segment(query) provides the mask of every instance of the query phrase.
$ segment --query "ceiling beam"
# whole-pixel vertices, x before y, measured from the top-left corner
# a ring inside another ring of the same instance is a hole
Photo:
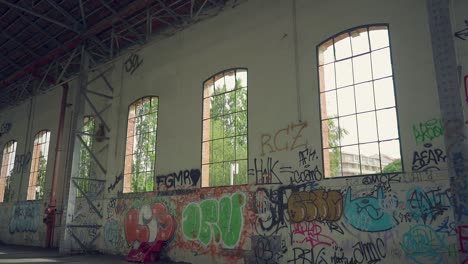
[[[81,16],[82,20],[81,20],[83,25],[86,30],[87,27],[86,18],[83,2],[82,0],[79,0],[79,4]]]
[[[48,32],[41,27],[37,25],[38,24],[33,21],[29,20],[28,18],[16,10],[15,9],[11,9],[15,14],[19,16],[31,26],[35,28],[35,29],[39,31],[51,40],[57,45],[61,45],[62,43],[60,42],[53,36]]]
[[[73,16],[73,15],[64,9],[57,3],[51,0],[46,0],[46,2],[57,10],[67,19],[74,24],[74,28],[79,31],[84,26],[80,24]]]
[[[11,3],[5,0],[0,0],[0,3],[4,4],[12,8],[16,8],[17,9],[35,16],[40,18],[49,22],[57,25],[67,29],[76,33],[80,33],[77,30],[67,25],[55,20],[28,9],[20,6],[16,4]]]
[[[38,58],[38,55],[34,52],[28,47],[27,47],[21,42],[16,39],[3,30],[2,33],[5,37],[11,41],[16,43],[16,45],[20,46],[20,47],[31,55],[36,58]]]
[[[153,1],[150,0],[136,0],[112,16],[102,20],[84,32],[79,36],[72,39],[66,43],[53,50],[48,54],[42,58],[30,64],[22,70],[11,75],[6,79],[0,82],[0,89],[8,85],[18,79],[22,77],[34,69],[39,67],[53,60],[57,56],[63,53],[71,50],[82,43],[84,39],[85,40],[111,27],[114,23],[119,21],[123,18],[135,13],[139,11],[145,7]],[[0,3],[6,1],[0,0]]]

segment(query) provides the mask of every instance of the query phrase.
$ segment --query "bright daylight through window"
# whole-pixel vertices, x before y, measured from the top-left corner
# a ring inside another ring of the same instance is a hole
[[[124,184],[123,193],[134,192],[148,192],[154,190],[154,178],[156,155],[157,125],[158,115],[158,97],[144,97],[131,104],[129,108],[127,133],[126,148],[124,171]]]
[[[42,130],[36,134],[34,141],[33,151],[32,155],[30,176],[29,181],[27,197],[27,200],[38,200],[43,198],[44,194],[45,181],[50,139],[50,131]]]
[[[331,38],[322,43],[318,48],[318,59],[320,90],[321,119],[324,168],[325,176],[329,177],[373,174],[402,171],[399,136],[389,35],[388,27],[383,24],[373,26],[365,26],[347,31]]]
[[[204,82],[203,98],[202,151],[202,187],[224,186],[243,184],[247,184],[247,157],[248,153],[247,134],[247,69],[231,69],[215,75]]]
[[[11,191],[10,186],[11,178],[10,178],[14,168],[17,142],[13,140],[6,143],[3,152],[1,168],[0,175],[0,202],[8,202],[9,200]]]

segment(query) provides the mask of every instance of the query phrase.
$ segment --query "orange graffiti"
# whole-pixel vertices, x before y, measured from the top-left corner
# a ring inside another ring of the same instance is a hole
[[[304,221],[308,222],[317,221],[336,221],[341,218],[343,211],[343,199],[341,193],[338,191],[326,191],[322,189],[321,190],[294,192],[291,195],[288,200],[288,212],[291,222],[295,223],[299,223]]]

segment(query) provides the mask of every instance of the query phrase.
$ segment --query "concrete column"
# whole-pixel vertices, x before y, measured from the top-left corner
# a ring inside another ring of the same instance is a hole
[[[449,174],[453,196],[453,201],[455,216],[458,228],[459,250],[459,262],[464,263],[468,258],[468,168],[465,162],[468,157],[468,148],[464,126],[464,118],[462,102],[460,95],[460,87],[454,42],[454,35],[452,31],[451,19],[449,7],[449,0],[427,0],[428,15],[431,34],[436,77],[437,82],[441,114],[444,122],[444,134],[445,144],[448,161]]]
[[[70,177],[69,184],[70,184],[68,194],[65,198],[63,213],[65,221],[63,232],[63,240],[61,241],[59,250],[61,254],[68,254],[72,253],[73,238],[67,229],[67,225],[71,224],[73,220],[73,215],[75,210],[75,206],[77,189],[73,183],[71,177],[75,177],[79,174],[80,142],[76,136],[76,132],[78,128],[82,127],[83,124],[85,99],[83,95],[86,91],[88,81],[89,61],[88,55],[85,51],[83,45],[81,53],[81,67],[78,82],[75,88],[75,94],[73,106],[72,124],[70,132],[74,135],[72,137],[73,142],[70,146],[69,153],[73,153],[67,158],[72,161],[67,164],[72,164],[70,168],[67,168],[67,172],[66,176]]]

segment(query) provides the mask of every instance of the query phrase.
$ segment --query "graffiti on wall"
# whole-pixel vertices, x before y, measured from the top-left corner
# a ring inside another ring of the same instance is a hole
[[[319,170],[318,165],[314,166],[313,162],[319,158],[316,154],[316,149],[306,148],[298,152],[298,161],[299,165],[297,169],[295,169],[291,166],[288,167],[286,166],[281,167],[281,173],[289,174],[290,184],[299,184],[307,182],[317,181],[321,181],[323,178],[323,173]]]
[[[392,207],[396,208],[398,205],[398,198],[394,196],[386,197],[385,196],[382,188],[379,189],[376,197],[372,196],[368,196],[352,199],[352,192],[350,187],[349,187],[346,194],[344,209],[345,218],[349,224],[360,231],[373,232],[389,230],[394,227],[397,223],[393,218],[391,213],[383,209],[392,209],[390,208],[386,208],[385,204],[389,204],[391,205],[386,207]]]
[[[343,211],[343,199],[340,192],[332,190],[328,191],[321,189],[320,190],[295,192],[291,194],[288,200],[288,212],[290,221],[295,223],[317,221],[336,221],[341,218]]]
[[[303,137],[303,131],[307,126],[307,122],[302,122],[300,123],[292,123],[285,127],[280,129],[272,134],[266,133],[261,135],[261,155],[264,156],[265,154],[277,152],[282,151],[292,151],[297,149],[303,147],[307,146],[307,141]]]
[[[246,198],[244,194],[239,192],[228,196],[222,197],[219,201],[215,199],[208,199],[198,203],[189,203],[183,210],[182,228],[185,239],[198,241],[206,246],[212,241],[223,245],[228,248],[232,248],[239,242],[241,231],[243,227],[243,208],[246,202]]]
[[[431,143],[424,144],[425,149],[421,151],[414,151],[413,155],[412,168],[413,171],[421,171],[436,170],[440,170],[439,165],[446,162],[446,156],[444,153],[444,151],[438,148],[434,148]]]
[[[413,133],[416,143],[422,143],[426,142],[431,141],[443,135],[444,134],[443,123],[442,119],[434,118],[418,124],[414,125],[413,126]]]
[[[278,166],[279,161],[277,160],[273,161],[272,157],[267,157],[266,160],[254,158],[254,164],[253,169],[249,169],[249,176],[255,176],[256,184],[260,185],[275,184],[282,184],[282,181],[280,179],[279,164]]]
[[[428,191],[424,191],[421,187],[414,187],[407,191],[407,195],[406,202],[408,210],[411,214],[413,219],[417,221],[422,220],[423,223],[431,223],[436,220],[437,217],[442,215],[451,207],[452,195],[450,189],[442,190],[439,186],[438,188],[434,188]]]
[[[0,137],[4,135],[5,134],[6,134],[11,130],[12,124],[9,122],[3,122],[1,126],[0,127]]]
[[[121,228],[118,221],[115,219],[110,219],[105,223],[104,228],[104,237],[107,247],[114,249],[117,249],[122,247],[124,243],[120,232]]]
[[[114,182],[110,184],[108,188],[107,187],[108,192],[110,192],[115,189],[116,186],[120,183],[123,178],[123,173],[121,173],[117,176],[115,176]]]
[[[21,232],[37,232],[40,221],[41,214],[39,211],[40,204],[36,202],[19,202],[12,207],[12,211],[10,220],[9,229],[10,233]]]
[[[125,218],[125,234],[128,245],[132,245],[136,240],[140,243],[145,242],[150,242],[160,240],[166,241],[171,239],[174,234],[176,225],[175,220],[164,203],[156,203],[152,205],[143,205],[139,208],[133,208],[128,211]]]
[[[19,173],[28,165],[31,160],[31,152],[29,152],[25,154],[16,155],[15,157],[15,161],[14,172]]]
[[[323,173],[319,170],[318,165],[314,164],[314,161],[318,160],[318,156],[316,154],[316,150],[306,147],[305,149],[298,152],[298,166],[290,166],[285,164],[281,164],[279,160],[273,159],[272,157],[260,158],[254,158],[251,168],[248,175],[251,177],[255,177],[255,181],[257,185],[283,184],[282,178],[289,178],[290,184],[298,184],[316,181],[321,181],[323,178]]]
[[[329,246],[336,244],[336,242],[331,235],[325,235],[321,226],[315,222],[305,222],[299,223],[294,224],[292,236],[292,243],[302,244],[306,243],[313,249],[318,246],[322,245]]]
[[[136,54],[131,54],[124,63],[125,71],[131,75],[140,67],[143,61],[143,59],[138,56],[140,55]]]
[[[263,264],[278,263],[283,256],[284,248],[284,244],[282,243],[281,236],[277,235],[270,236],[252,235],[252,241],[253,255],[254,259],[248,262],[251,263]]]
[[[156,176],[156,182],[157,190],[160,190],[160,188],[167,189],[175,188],[180,186],[185,187],[197,186],[201,175],[200,169],[193,169],[189,170],[187,169],[185,170],[181,170],[177,173],[178,172],[174,172],[166,175],[160,175]]]
[[[447,247],[444,241],[431,226],[419,224],[412,227],[403,235],[401,243],[401,247],[405,252],[407,257],[408,257],[416,263],[442,263],[443,257],[442,253],[447,251]]]

